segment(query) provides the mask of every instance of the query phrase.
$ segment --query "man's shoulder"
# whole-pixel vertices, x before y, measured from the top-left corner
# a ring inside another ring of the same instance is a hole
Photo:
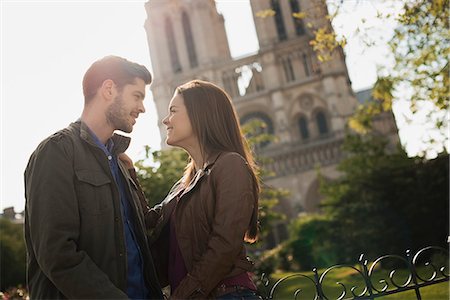
[[[72,145],[77,138],[76,129],[76,123],[72,123],[67,127],[59,130],[46,138],[39,144],[34,152],[35,155],[45,149],[57,147],[65,147],[69,145]]]

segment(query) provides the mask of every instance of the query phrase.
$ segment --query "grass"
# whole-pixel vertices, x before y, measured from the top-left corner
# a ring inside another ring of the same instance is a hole
[[[322,285],[325,296],[329,299],[337,299],[344,290],[341,285],[335,282],[341,282],[346,288],[346,299],[352,299],[352,293],[350,290],[354,285],[356,287],[355,294],[361,293],[365,287],[364,279],[354,270],[350,268],[339,268],[331,271],[326,275]],[[296,290],[301,289],[297,299],[314,299],[315,293],[315,284],[310,280],[301,276],[296,276],[286,280],[276,288],[272,299],[295,299],[294,294]],[[420,293],[423,300],[448,300],[449,296],[450,282],[445,282],[421,288]],[[384,284],[379,283],[380,278],[388,281],[389,285],[388,290],[396,289],[391,282],[389,278],[389,274],[390,270],[377,270],[372,276],[372,285],[379,290],[383,289]],[[414,289],[378,298],[376,299],[399,299],[404,300],[417,299]],[[394,282],[400,285],[405,283],[409,273],[407,270],[398,270],[394,276]],[[272,287],[276,280],[296,273],[275,273],[272,277],[269,287]],[[301,274],[305,275],[313,279],[314,275],[313,272],[302,272]],[[424,277],[429,278],[426,274],[428,270],[422,270]],[[318,271],[319,276],[326,270],[324,269]],[[421,274],[421,269],[418,273]]]

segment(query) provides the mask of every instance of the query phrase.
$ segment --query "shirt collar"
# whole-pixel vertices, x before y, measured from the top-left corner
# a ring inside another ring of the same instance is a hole
[[[129,145],[131,140],[130,138],[119,134],[114,133],[112,137],[107,141],[111,141],[111,145],[107,145],[102,147],[109,148],[110,153],[116,155],[125,152]],[[98,145],[94,138],[98,139],[84,122],[82,122],[80,118],[74,124],[79,124],[80,128],[80,137],[91,144]]]
[[[112,155],[114,146],[114,142],[113,142],[112,138],[109,138],[105,144],[102,143],[94,132],[86,125],[88,131],[92,137],[96,145],[102,149],[105,153],[107,156]]]

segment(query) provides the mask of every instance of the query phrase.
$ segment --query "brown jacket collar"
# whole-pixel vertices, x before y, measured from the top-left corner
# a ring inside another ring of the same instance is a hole
[[[169,193],[167,201],[169,201],[178,196],[182,197],[184,195],[190,192],[198,183],[205,175],[209,175],[211,168],[223,152],[219,151],[216,151],[210,154],[204,164],[202,169],[198,170],[193,179],[190,183],[185,189],[181,188],[181,184],[183,181],[183,177],[177,182]]]

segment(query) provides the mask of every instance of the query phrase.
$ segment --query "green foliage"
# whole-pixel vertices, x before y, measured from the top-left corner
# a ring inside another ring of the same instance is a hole
[[[325,62],[331,60],[333,52],[340,47],[344,47],[346,43],[345,38],[338,39],[337,36],[331,28],[327,27],[322,27],[314,31],[314,39],[311,40],[309,44],[311,45],[313,49],[316,53],[317,57],[320,62]]]
[[[450,18],[449,0],[414,0],[412,1],[403,1],[403,10],[397,17],[398,25],[389,44],[394,60],[394,65],[391,71],[385,66],[385,75],[380,75],[374,88],[373,95],[376,101],[360,108],[350,122],[351,127],[361,133],[366,133],[370,130],[372,118],[385,111],[390,110],[393,100],[401,99],[409,102],[411,113],[414,115],[424,108],[428,109],[425,122],[434,124],[441,138],[422,141],[431,146],[439,140],[445,145],[448,141],[449,80],[450,30],[449,22]],[[389,16],[380,16],[378,18],[389,18]]]
[[[321,193],[325,196],[322,209],[330,218],[329,235],[340,238],[331,240],[340,262],[353,261],[361,252],[373,257],[388,253],[402,253],[406,249],[416,249],[428,245],[444,245],[448,231],[448,184],[449,180],[448,155],[444,154],[434,160],[428,161],[417,158],[409,158],[402,150],[392,153],[385,153],[386,140],[382,137],[370,135],[348,135],[343,148],[349,156],[339,164],[338,168],[343,175],[338,179],[329,183],[321,179]]]
[[[146,154],[144,159],[138,160],[135,164],[137,168],[137,174],[142,188],[151,207],[161,202],[169,192],[174,183],[178,181],[182,176],[188,161],[188,156],[186,152],[180,149],[172,149],[163,151],[159,150],[155,151],[151,151],[150,147],[146,146],[145,151]],[[153,164],[154,165],[147,165],[146,163],[150,158]]]
[[[373,124],[374,118],[382,113],[391,111],[392,107],[393,97],[392,93],[393,85],[392,78],[388,77],[379,77],[372,90],[372,94],[373,100],[365,103],[359,106],[353,115],[349,118],[349,127],[358,133],[363,134],[367,134],[373,131]]]
[[[410,103],[414,106],[417,101],[423,100],[432,102],[438,110],[448,110],[449,106],[449,65],[448,60],[450,53],[449,0],[416,0],[414,1],[407,1],[404,5],[404,10],[398,19],[400,25],[395,31],[395,35],[391,41],[390,45],[395,56],[396,64],[395,69],[396,75],[393,79],[395,84],[405,83],[414,90]]]
[[[272,225],[281,220],[285,220],[286,216],[281,212],[276,210],[277,205],[281,199],[288,197],[289,192],[285,190],[280,188],[276,188],[265,185],[264,184],[261,188],[259,203],[259,212],[260,234],[260,240],[264,241],[273,229],[275,227]]]
[[[314,267],[327,267],[336,263],[337,260],[335,252],[333,248],[333,236],[329,235],[331,222],[329,217],[324,215],[309,215],[295,219],[290,225],[290,234],[291,238],[287,245],[291,250],[293,259],[298,265],[300,270],[310,270]]]
[[[15,224],[6,219],[0,219],[0,238],[1,272],[0,276],[1,280],[0,286],[0,290],[4,291],[8,288],[22,284],[25,284],[26,280],[26,251],[23,233],[23,226],[20,224]]]
[[[242,126],[242,131],[246,138],[248,144],[251,149],[255,152],[272,142],[276,141],[275,137],[267,132],[267,124],[259,119],[251,119]],[[262,157],[257,157],[257,160],[262,163],[268,160]],[[271,174],[266,173],[261,173],[261,177],[268,176]],[[259,171],[266,172],[265,170],[261,170]]]

